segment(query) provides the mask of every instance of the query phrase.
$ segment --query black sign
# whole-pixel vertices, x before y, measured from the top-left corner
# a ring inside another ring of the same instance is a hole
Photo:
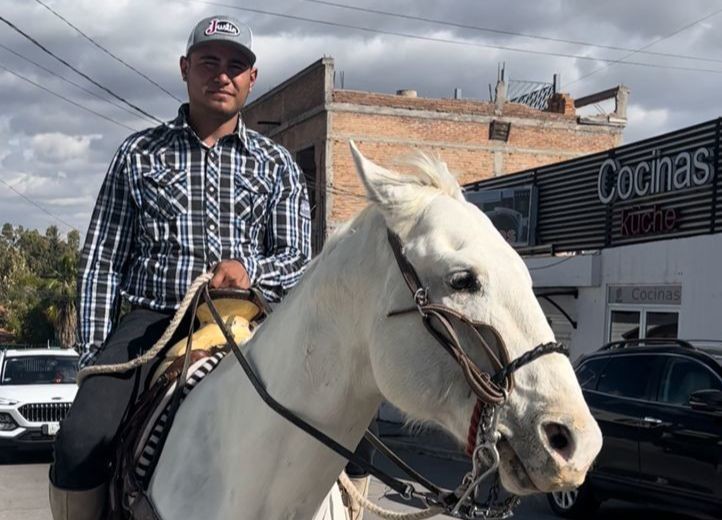
[[[586,251],[650,241],[722,232],[722,119],[716,119],[659,136],[590,155],[513,174],[493,177],[465,186],[466,193],[509,189],[533,185],[536,190],[535,198],[538,209],[535,218],[533,247],[546,246],[557,252]]]
[[[489,134],[489,139],[492,140],[508,141],[509,136],[510,132],[511,122],[503,122],[494,120],[490,123]]]

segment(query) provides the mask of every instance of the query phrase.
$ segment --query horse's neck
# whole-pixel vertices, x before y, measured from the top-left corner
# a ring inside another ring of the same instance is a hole
[[[208,511],[217,511],[220,519],[229,513],[241,518],[266,518],[309,517],[328,490],[345,463],[342,459],[300,430],[274,413],[259,397],[232,356],[224,361],[215,374],[193,391],[179,412],[156,472],[152,492],[165,519],[195,511],[209,520]],[[272,314],[249,344],[246,354],[271,395],[297,415],[351,449],[359,440],[377,408],[381,398],[374,381],[369,359],[367,340],[373,322],[372,313],[384,282],[380,268],[383,255],[377,254],[378,236],[363,239],[370,229],[359,229],[359,237],[343,239],[311,269],[282,306]],[[208,504],[214,497],[218,504]]]
[[[302,411],[309,420],[332,429],[350,415],[346,409],[364,402],[379,399],[378,390],[374,381],[369,358],[368,339],[373,320],[373,312],[383,291],[383,281],[378,264],[380,255],[374,253],[376,236],[369,237],[367,218],[363,220],[359,235],[352,238],[347,237],[330,255],[320,259],[304,277],[302,284],[296,288],[285,303],[269,317],[249,346],[249,352],[271,395],[276,395],[289,409]]]

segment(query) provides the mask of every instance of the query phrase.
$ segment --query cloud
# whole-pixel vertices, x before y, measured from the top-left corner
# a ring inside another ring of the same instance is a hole
[[[31,140],[31,147],[35,157],[39,160],[48,163],[60,163],[75,159],[81,159],[87,156],[91,142],[94,140],[101,139],[102,135],[84,135],[74,136],[56,132],[54,133],[43,133],[34,135]]]
[[[505,62],[510,79],[551,81],[553,73],[560,73],[563,89],[578,97],[623,83],[632,89],[626,143],[717,117],[722,110],[719,94],[722,73],[720,13],[694,24],[720,7],[705,0],[675,1],[609,0],[597,3],[574,0],[444,0],[333,0],[339,3],[449,22],[453,25],[344,9],[302,0],[251,0],[236,4],[241,10],[190,0],[47,0],[49,5],[97,41],[171,92],[172,97],[100,51],[36,2],[4,0],[3,14],[54,52],[161,121],[173,118],[186,91],[177,71],[191,27],[203,17],[220,13],[233,15],[249,23],[254,31],[260,76],[253,96],[258,96],[325,55],[335,57],[338,86],[342,71],[346,88],[384,92],[410,87],[427,97],[449,97],[460,87],[464,97],[487,100],[500,63]],[[94,93],[81,90],[0,48],[0,64],[77,104],[67,102],[0,69],[0,176],[58,217],[84,231],[97,192],[116,148],[131,131],[155,124],[79,77],[8,28],[0,32],[0,43]],[[622,47],[706,58],[711,62],[635,53],[626,60],[709,70],[683,71],[532,54],[483,46],[488,45],[609,59],[624,59],[628,51],[530,38],[522,34]],[[58,222],[8,190],[0,190],[0,220],[42,228]],[[354,29],[331,24],[355,25],[377,30],[464,42],[468,45],[430,41]],[[297,19],[275,16],[242,9],[274,11]],[[501,34],[477,29],[484,27],[518,34]]]
[[[670,109],[658,108],[646,109],[642,106],[638,104],[631,104],[628,108],[628,124],[631,130],[625,132],[625,141],[632,142],[640,139],[646,136],[647,132],[651,131],[652,135],[664,132],[667,128],[667,124],[670,117]],[[643,127],[646,129],[644,134],[635,135],[635,130]]]

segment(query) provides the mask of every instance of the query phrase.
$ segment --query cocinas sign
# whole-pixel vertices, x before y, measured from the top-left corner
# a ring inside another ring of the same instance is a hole
[[[624,201],[660,193],[678,191],[704,185],[710,183],[713,177],[713,151],[706,147],[700,147],[690,151],[684,151],[674,155],[662,156],[658,149],[653,150],[651,158],[630,164],[623,164],[611,157],[601,164],[598,175],[598,198],[604,205],[619,200]]]

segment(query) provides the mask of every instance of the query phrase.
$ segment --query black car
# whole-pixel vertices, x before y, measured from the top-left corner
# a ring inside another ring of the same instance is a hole
[[[557,514],[569,518],[589,518],[602,501],[612,498],[652,504],[665,509],[722,518],[722,346],[705,345],[701,342],[664,339],[635,339],[608,344],[598,351],[579,360],[576,372],[586,400],[603,433],[603,447],[583,486],[573,491],[548,494],[549,505]]]

